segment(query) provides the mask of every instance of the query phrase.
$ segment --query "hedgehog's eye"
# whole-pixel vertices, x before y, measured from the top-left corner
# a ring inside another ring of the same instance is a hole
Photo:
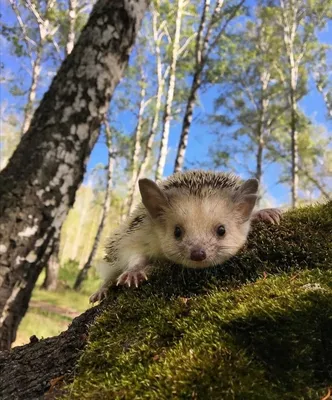
[[[180,239],[182,235],[182,231],[181,227],[177,225],[176,227],[175,225],[174,234],[174,235],[176,239]]]
[[[224,225],[219,225],[217,228],[216,232],[218,236],[222,237],[223,236],[224,236],[226,232],[225,227]]]

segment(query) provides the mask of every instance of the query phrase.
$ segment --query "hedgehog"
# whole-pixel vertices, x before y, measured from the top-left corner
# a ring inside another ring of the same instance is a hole
[[[280,223],[281,210],[273,208],[253,212],[258,196],[258,179],[242,180],[235,174],[197,170],[176,173],[158,183],[146,178],[139,180],[139,188],[142,200],[130,216],[116,229],[106,245],[106,253],[100,271],[104,278],[104,282],[99,290],[89,298],[92,303],[103,300],[107,295],[109,286],[114,284],[138,287],[141,282],[147,280],[155,262],[165,260],[190,268],[204,268],[221,265],[236,254],[245,245],[252,221],[263,220],[272,223]]]

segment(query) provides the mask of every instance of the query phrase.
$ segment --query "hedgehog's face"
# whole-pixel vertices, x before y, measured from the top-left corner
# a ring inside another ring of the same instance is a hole
[[[221,264],[238,252],[246,241],[250,226],[250,218],[257,196],[251,192],[257,191],[257,184],[243,184],[243,190],[236,193],[223,190],[208,197],[199,198],[192,195],[187,195],[177,190],[167,194],[167,198],[156,185],[156,190],[148,180],[148,190],[142,193],[142,184],[140,187],[144,204],[155,221],[155,231],[159,238],[160,246],[165,257],[178,264],[193,268],[203,268]],[[149,201],[150,192],[146,195],[150,189],[153,193],[153,202]],[[163,204],[159,207],[155,207],[156,204]]]
[[[165,256],[176,263],[189,267],[196,268],[203,268],[215,265],[221,264],[237,253],[246,241],[249,229],[249,220],[243,220],[241,212],[226,198],[219,198],[215,197],[206,199],[198,199],[190,196],[185,198],[177,198],[173,199],[169,208],[166,208],[161,223],[156,223],[156,231],[160,239],[161,248]]]

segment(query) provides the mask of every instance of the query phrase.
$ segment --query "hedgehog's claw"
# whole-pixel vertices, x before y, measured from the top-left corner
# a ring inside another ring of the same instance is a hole
[[[100,302],[107,297],[108,288],[106,287],[102,287],[96,292],[90,296],[89,301],[91,303]]]
[[[117,285],[124,285],[126,284],[129,288],[133,284],[137,288],[140,283],[148,279],[146,273],[143,271],[125,271],[125,272],[121,274],[117,280],[116,286]]]
[[[273,224],[279,224],[281,219],[282,212],[283,211],[277,208],[266,208],[268,209],[263,209],[258,211],[253,215],[252,220],[253,222],[264,221],[262,222],[267,222]]]

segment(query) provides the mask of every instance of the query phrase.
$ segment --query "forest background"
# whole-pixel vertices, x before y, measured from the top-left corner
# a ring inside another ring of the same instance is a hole
[[[26,343],[32,334],[47,336],[59,333],[73,317],[88,306],[88,295],[99,282],[92,263],[103,255],[103,245],[108,235],[139,201],[137,182],[141,176],[156,178],[166,177],[176,170],[199,168],[233,171],[244,178],[255,176],[262,182],[260,207],[273,206],[287,207],[331,199],[332,177],[332,50],[332,1],[281,0],[277,1],[187,1],[183,0],[171,1],[155,0],[145,18],[125,75],[116,90],[96,144],[88,162],[84,181],[53,249],[53,256],[45,268],[46,276],[40,277],[29,310],[20,328],[16,344]],[[93,2],[78,0],[59,1],[1,0],[1,118],[0,169],[4,168],[15,148],[28,129],[33,113],[62,61],[69,54],[93,6]]]

